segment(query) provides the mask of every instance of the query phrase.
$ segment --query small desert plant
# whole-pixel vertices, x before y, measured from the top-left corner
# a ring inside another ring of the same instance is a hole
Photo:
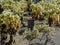
[[[10,14],[7,12],[6,12],[0,15],[0,26],[1,38],[2,36],[1,40],[1,44],[3,45],[4,44],[5,45],[5,43],[6,45],[5,41],[7,38],[8,33],[10,35],[10,39],[8,43],[7,44],[9,43],[10,45],[12,43],[13,39],[13,35],[17,34],[16,33],[20,28],[21,24],[20,17],[17,15],[15,15],[11,14],[11,11]],[[7,13],[7,14],[6,15],[6,13]]]

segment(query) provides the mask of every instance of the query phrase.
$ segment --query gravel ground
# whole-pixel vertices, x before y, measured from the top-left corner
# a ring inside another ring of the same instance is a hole
[[[22,36],[18,35],[17,34],[15,38],[16,42],[14,45],[28,45],[29,41],[25,39],[24,41],[22,38]],[[55,45],[60,45],[60,30],[58,31],[57,31],[54,37],[54,39]],[[31,41],[31,43],[39,43],[41,42],[37,39],[33,39],[35,40]],[[47,45],[51,45],[49,42]]]
[[[57,31],[55,36],[54,37],[54,38],[56,45],[60,45],[60,30],[58,31]]]

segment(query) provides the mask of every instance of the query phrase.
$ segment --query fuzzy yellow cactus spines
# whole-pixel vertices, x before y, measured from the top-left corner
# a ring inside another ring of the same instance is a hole
[[[13,15],[5,14],[7,15],[1,14],[0,17],[0,31],[2,31],[2,30],[7,32],[11,30],[12,32],[14,31],[18,32],[16,31],[20,30],[21,23],[20,18],[18,15]]]
[[[1,0],[0,3],[2,6],[4,10],[11,10],[11,12],[15,13],[13,14],[18,14],[20,16],[24,14],[24,11],[28,10],[27,9],[27,1],[25,0],[19,0],[21,1],[13,0]]]
[[[36,17],[39,19],[40,15],[41,16],[44,9],[40,3],[34,4],[33,2],[30,6],[32,10],[32,12],[34,12]]]

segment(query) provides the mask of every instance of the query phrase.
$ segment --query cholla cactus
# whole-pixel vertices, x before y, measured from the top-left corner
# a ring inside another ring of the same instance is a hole
[[[28,10],[27,9],[27,2],[25,0],[23,1],[24,0],[19,1],[9,0],[4,0],[0,1],[0,3],[4,9],[5,10],[11,10],[11,12],[15,13],[13,14],[17,14],[20,15],[18,16],[23,15],[24,11]]]
[[[7,45],[5,44],[9,45],[7,44],[12,44],[13,40],[13,35],[15,35],[18,30],[20,30],[21,23],[20,18],[18,15],[14,15],[11,11],[10,13],[10,10],[6,10],[8,11],[4,11],[1,15],[0,13],[0,26],[1,38],[2,36],[1,41],[2,39],[1,44],[3,45]],[[11,36],[10,37],[9,41],[7,41],[7,37],[8,39],[7,35]],[[4,39],[3,40],[3,38],[4,38]]]
[[[52,0],[48,2],[45,0],[43,0],[37,3],[38,4],[31,3],[31,6],[30,4],[33,14],[34,12],[37,18],[38,18],[42,15],[43,17],[43,13],[44,15],[45,13],[48,18],[51,14],[51,17],[54,13],[59,12],[60,8],[59,2],[60,2],[59,0],[58,1],[56,0]],[[57,2],[56,3],[56,1],[57,1]]]
[[[48,27],[47,25],[40,25],[42,26],[37,26],[38,28],[37,29],[32,31],[32,32],[29,30],[25,30],[25,31],[23,35],[23,39],[25,39],[29,40],[29,44],[32,44],[30,42],[34,39],[39,39],[41,44],[42,44],[46,45],[49,41],[51,44],[51,41],[53,38],[55,34],[56,30],[56,29],[52,27]],[[36,28],[36,27],[35,26],[35,28]],[[48,40],[48,41],[47,42],[47,40]],[[53,43],[54,43],[54,42],[53,41]]]
[[[53,39],[55,34],[57,30],[58,29],[53,28],[55,27],[50,27],[46,25],[42,25],[44,24],[40,25],[37,25],[38,28],[36,29],[39,31],[39,35],[40,43],[42,41],[41,45],[42,44],[44,43],[44,45],[46,45],[49,41],[51,43],[52,40],[53,44],[52,42],[53,45],[55,43]],[[35,28],[36,28],[36,27],[35,26]],[[47,40],[48,40],[48,41],[47,42]]]
[[[34,30],[31,32],[30,30],[26,30],[23,34],[23,38],[29,40],[30,41],[34,39],[39,38],[39,31],[38,30]]]
[[[44,8],[43,9],[42,5],[39,4],[41,3],[34,4],[33,2],[30,6],[32,10],[32,13],[36,14],[34,16],[38,18],[36,19],[40,19],[40,18],[43,14],[42,15]],[[32,16],[33,16],[33,15],[32,14]]]
[[[6,12],[0,15],[0,30],[3,31],[1,30],[8,32],[9,30],[13,31],[17,31],[16,32],[20,29],[21,24],[20,17],[17,15],[13,15],[9,14],[12,12]],[[4,25],[5,25],[5,26],[4,27]],[[12,33],[12,32],[11,31],[11,33]]]

